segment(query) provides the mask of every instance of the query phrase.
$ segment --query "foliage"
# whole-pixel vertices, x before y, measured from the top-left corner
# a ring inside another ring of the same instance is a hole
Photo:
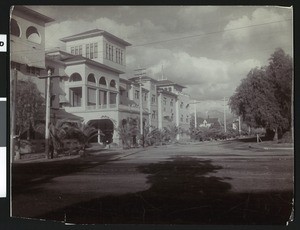
[[[176,137],[180,130],[176,125],[172,125],[165,127],[161,130],[157,128],[154,128],[144,122],[143,137],[140,133],[140,128],[139,123],[137,119],[131,118],[126,118],[128,119],[123,119],[117,130],[122,141],[123,148],[129,148],[138,146],[138,141],[142,145],[147,146],[160,145],[176,141]]]
[[[80,122],[71,122],[63,120],[59,120],[55,125],[51,123],[49,126],[50,134],[54,149],[57,153],[59,153],[63,151],[63,140],[68,139],[76,139],[80,143],[80,147],[83,151],[88,145],[89,141],[93,138],[98,135],[98,130],[95,128],[84,123]],[[102,133],[100,133],[100,135],[105,135]]]
[[[279,104],[280,110],[280,114],[284,122],[281,124],[281,128],[287,130],[290,128],[291,122],[291,105],[292,93],[293,71],[293,62],[292,58],[288,55],[281,49],[277,49],[271,56],[269,60],[269,64],[267,68],[267,75],[269,82],[273,83],[275,90],[275,98]]]
[[[194,129],[191,134],[191,139],[195,140],[204,141],[218,140],[222,140],[230,138],[234,138],[238,136],[239,136],[239,132],[236,130],[231,129],[233,128],[227,128],[227,132],[225,133],[226,132],[222,129],[217,128],[197,127],[199,128]]]
[[[292,59],[287,55],[286,55],[282,49],[279,49],[271,56],[269,65],[267,67],[251,69],[246,78],[242,80],[241,84],[237,88],[235,94],[230,99],[229,104],[233,113],[242,116],[244,122],[253,127],[261,127],[272,130],[287,130],[291,124],[291,98],[292,76]]]
[[[177,141],[176,140],[176,136],[180,133],[181,129],[177,126],[173,124],[161,129],[156,128],[152,130],[149,134],[146,139],[146,143],[149,145],[161,145],[173,142]]]
[[[98,130],[94,127],[89,125],[82,122],[70,122],[63,120],[61,120],[56,123],[55,127],[58,138],[63,139],[75,139],[79,141],[79,143],[81,143],[83,148],[87,147],[90,140],[96,136],[98,136]],[[100,135],[104,135],[101,131]]]
[[[123,119],[117,129],[117,131],[122,141],[123,148],[129,148],[137,145],[137,139],[138,139],[140,135],[139,131],[139,127],[137,119],[131,118],[126,118],[128,119]]]
[[[16,112],[15,110],[16,118],[16,133],[21,134],[27,130],[30,130],[37,125],[38,121],[45,118],[45,106],[44,99],[38,89],[35,83],[30,80],[24,81],[17,81],[16,100]]]

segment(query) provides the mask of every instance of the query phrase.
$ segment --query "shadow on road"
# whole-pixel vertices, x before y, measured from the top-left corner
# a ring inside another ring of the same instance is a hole
[[[39,216],[36,218],[64,221],[71,223],[133,224],[284,224],[288,218],[291,211],[291,206],[290,202],[292,198],[292,192],[274,192],[250,194],[251,193],[234,193],[230,192],[231,185],[227,182],[231,178],[221,178],[213,176],[213,173],[222,168],[212,164],[210,160],[203,160],[187,157],[177,157],[164,162],[146,165],[139,167],[140,172],[147,174],[148,182],[152,185],[149,189],[141,192],[133,193],[117,196],[107,196],[76,204]]]
[[[118,154],[116,153],[111,153],[106,155],[104,154],[96,156],[90,156],[86,158],[81,158],[69,159],[57,161],[35,162],[36,163],[14,164],[12,166],[12,189],[13,195],[37,192],[43,192],[42,189],[35,187],[43,183],[46,183],[52,180],[53,178],[70,174],[82,171],[105,163]]]

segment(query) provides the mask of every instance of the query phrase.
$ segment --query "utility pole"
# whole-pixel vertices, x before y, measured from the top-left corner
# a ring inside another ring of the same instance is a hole
[[[14,69],[13,72],[13,76],[14,76],[12,81],[13,85],[11,93],[11,127],[10,144],[10,148],[12,156],[11,155],[11,160],[15,160],[20,159],[20,152],[18,151],[16,152],[16,156],[14,156],[15,152],[15,147],[16,129],[16,106],[17,100],[16,102],[17,86],[17,80],[18,74],[16,69]]]
[[[227,132],[226,127],[226,109],[225,104],[226,106],[226,99],[224,96],[224,132],[226,133]]]
[[[51,73],[52,75],[50,68],[47,73],[47,82],[46,99],[46,110],[45,133],[45,153],[47,158],[51,158],[51,156],[49,156],[49,141],[50,133],[49,129],[50,119],[50,81]]]
[[[142,76],[146,74],[145,69],[146,68],[142,68],[134,70],[137,71],[142,71],[139,73],[134,74],[137,76],[139,76],[139,104],[140,120],[140,131],[142,138],[142,142],[143,142],[142,144],[144,148],[144,132],[143,115],[143,106],[142,89]]]
[[[238,119],[239,123],[239,135],[241,135],[241,117],[239,115]]]
[[[143,137],[143,110],[142,95],[142,83],[141,76],[139,77],[140,80],[139,84],[140,88],[139,96],[140,112],[140,132]]]
[[[292,142],[294,142],[294,70],[292,70],[292,82],[291,97],[291,130]]]
[[[196,100],[194,100],[194,120],[195,120],[194,124],[195,122],[194,127],[197,128],[197,111],[196,104]]]
[[[47,158],[51,158],[53,156],[49,156],[49,146],[50,132],[49,128],[50,122],[50,99],[51,97],[50,92],[50,88],[51,78],[60,77],[59,75],[51,75],[53,74],[50,68],[49,68],[47,72],[47,76],[39,76],[40,79],[46,79],[46,96],[46,108],[45,127],[45,153]]]

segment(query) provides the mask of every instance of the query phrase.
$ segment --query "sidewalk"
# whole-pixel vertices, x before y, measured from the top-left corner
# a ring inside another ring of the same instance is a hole
[[[262,141],[264,142],[254,143],[249,143],[249,147],[250,146],[254,148],[260,148],[266,150],[293,150],[294,148],[294,144],[292,143],[279,143],[271,141]]]
[[[106,161],[111,161],[115,160],[134,154],[145,150],[150,148],[152,147],[146,147],[144,148],[140,147],[138,148],[124,149],[120,147],[112,147],[108,149],[106,149],[100,146],[94,146],[92,147],[87,149],[86,152],[86,156],[80,156],[79,154],[67,156],[60,156],[56,158],[51,159],[47,159],[45,153],[35,153],[36,157],[29,157],[13,161],[13,164],[32,163],[37,163],[44,162],[42,163],[53,162],[64,161],[73,160],[78,158],[78,160],[83,159],[100,156],[108,156],[101,160]]]

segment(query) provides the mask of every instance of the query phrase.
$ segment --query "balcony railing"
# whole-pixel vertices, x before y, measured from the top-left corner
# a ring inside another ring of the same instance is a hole
[[[89,111],[98,110],[109,109],[113,109],[117,108],[117,105],[116,104],[112,104],[106,105],[108,104],[104,104],[100,105],[88,105],[85,107],[85,110]],[[84,107],[80,106],[74,107],[75,106],[71,106],[69,107],[64,107],[69,111],[75,112],[78,111],[83,111],[84,109]]]
[[[86,110],[95,110],[96,109],[96,105],[90,105],[86,107]]]

